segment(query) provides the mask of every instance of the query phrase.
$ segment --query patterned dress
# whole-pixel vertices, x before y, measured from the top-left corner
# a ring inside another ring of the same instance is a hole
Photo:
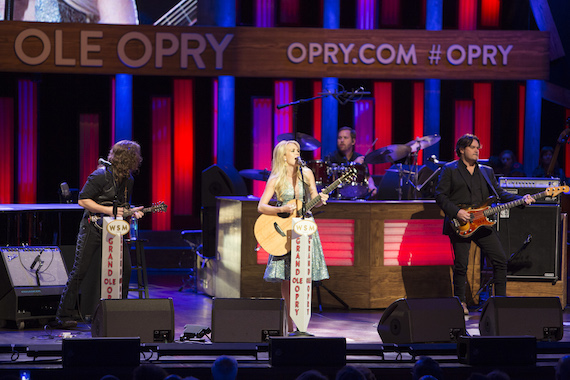
[[[269,255],[267,266],[264,275],[264,280],[270,282],[277,282],[290,279],[291,259],[291,253],[288,253],[283,256],[275,256]],[[330,278],[325,261],[322,246],[318,232],[313,233],[312,254],[312,259],[311,263],[312,271],[312,281],[318,281]],[[294,194],[293,187],[290,183],[282,195],[283,198],[280,204],[284,204],[294,199]],[[299,193],[301,189],[301,184],[299,180]]]

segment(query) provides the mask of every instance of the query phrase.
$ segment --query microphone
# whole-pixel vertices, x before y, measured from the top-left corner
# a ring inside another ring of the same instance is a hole
[[[102,158],[99,158],[98,163],[100,165],[107,166],[105,167],[110,167],[112,166],[111,162],[108,161]]]
[[[61,193],[64,198],[68,198],[71,194],[69,186],[67,183],[68,182],[62,182],[60,185]]]
[[[305,162],[304,162],[300,156],[299,155],[296,159],[296,160],[300,167],[301,166],[306,166]]]
[[[71,203],[71,192],[68,184],[66,183],[68,182],[63,182],[60,184],[60,188],[62,200],[63,200],[67,203]]]
[[[436,155],[433,155],[429,157],[428,160],[429,161],[439,166],[444,166],[448,163],[447,162],[441,161],[437,159]]]
[[[349,91],[342,90],[344,91],[339,91],[329,92],[331,91],[325,92],[320,92],[317,94],[322,95],[345,96],[349,97],[353,97],[357,95],[369,95],[372,93],[368,91],[364,91],[364,89],[362,86],[355,90]]]

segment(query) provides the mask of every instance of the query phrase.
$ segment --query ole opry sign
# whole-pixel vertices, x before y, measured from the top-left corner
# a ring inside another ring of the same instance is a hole
[[[57,24],[14,22],[0,22],[0,72],[19,72],[93,73],[104,74],[125,73],[141,75],[211,76],[228,75],[240,77],[321,77],[399,79],[476,79],[485,80],[508,79],[514,80],[547,79],[549,66],[548,33],[531,31],[456,31],[320,29],[306,28],[263,28],[169,27],[84,24]]]

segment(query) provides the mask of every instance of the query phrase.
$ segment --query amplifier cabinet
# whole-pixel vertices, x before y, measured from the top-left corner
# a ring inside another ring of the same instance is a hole
[[[547,188],[560,186],[560,178],[546,178],[524,177],[500,177],[498,180],[499,186],[508,192],[516,195],[535,194],[543,191]],[[556,204],[560,203],[560,195],[553,197],[549,196],[536,200],[536,203],[541,204]]]
[[[557,281],[561,279],[561,232],[561,206],[552,204],[535,205],[535,204],[521,208],[516,207],[509,210],[504,210],[499,213],[497,228],[500,239],[508,259],[508,270],[507,275],[509,279]]]
[[[19,328],[25,327],[23,321],[29,319],[44,319],[54,317],[58,306],[60,297],[68,279],[68,274],[59,248],[52,246],[30,246],[26,247],[0,247],[0,324],[8,320],[15,321]]]

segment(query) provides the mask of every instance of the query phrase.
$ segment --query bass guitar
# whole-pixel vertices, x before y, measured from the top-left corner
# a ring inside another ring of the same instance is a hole
[[[505,210],[521,205],[525,202],[522,198],[503,204],[498,205],[494,207],[489,206],[493,199],[492,198],[477,208],[463,208],[470,213],[470,220],[464,224],[455,218],[451,219],[451,225],[456,234],[462,237],[471,237],[480,227],[490,227],[496,224],[496,220],[493,216],[499,212]],[[570,191],[570,186],[559,186],[557,187],[550,187],[539,193],[531,195],[532,198],[536,200],[548,196],[556,196],[561,193],[566,193]]]
[[[151,206],[138,210],[144,213],[148,213],[165,212],[167,209],[167,205],[163,202],[158,202],[160,203],[155,203]],[[92,224],[102,230],[103,221],[103,217],[106,215],[90,213],[89,220]],[[123,219],[127,219],[135,213],[134,209],[131,209],[128,205],[120,207],[124,207],[123,214]],[[109,203],[105,205],[110,205]]]
[[[302,200],[293,199],[287,203],[290,204],[296,202],[297,208],[297,212],[291,213],[281,213],[277,215],[269,215],[263,214],[259,216],[254,226],[254,234],[260,246],[271,255],[276,256],[282,256],[288,253],[291,249],[292,223],[292,218],[301,216]],[[349,182],[357,175],[357,171],[355,167],[349,167],[345,173],[331,184],[322,190],[323,193],[328,194],[338,187],[343,182]],[[307,202],[305,206],[306,214],[321,201],[320,195]]]

